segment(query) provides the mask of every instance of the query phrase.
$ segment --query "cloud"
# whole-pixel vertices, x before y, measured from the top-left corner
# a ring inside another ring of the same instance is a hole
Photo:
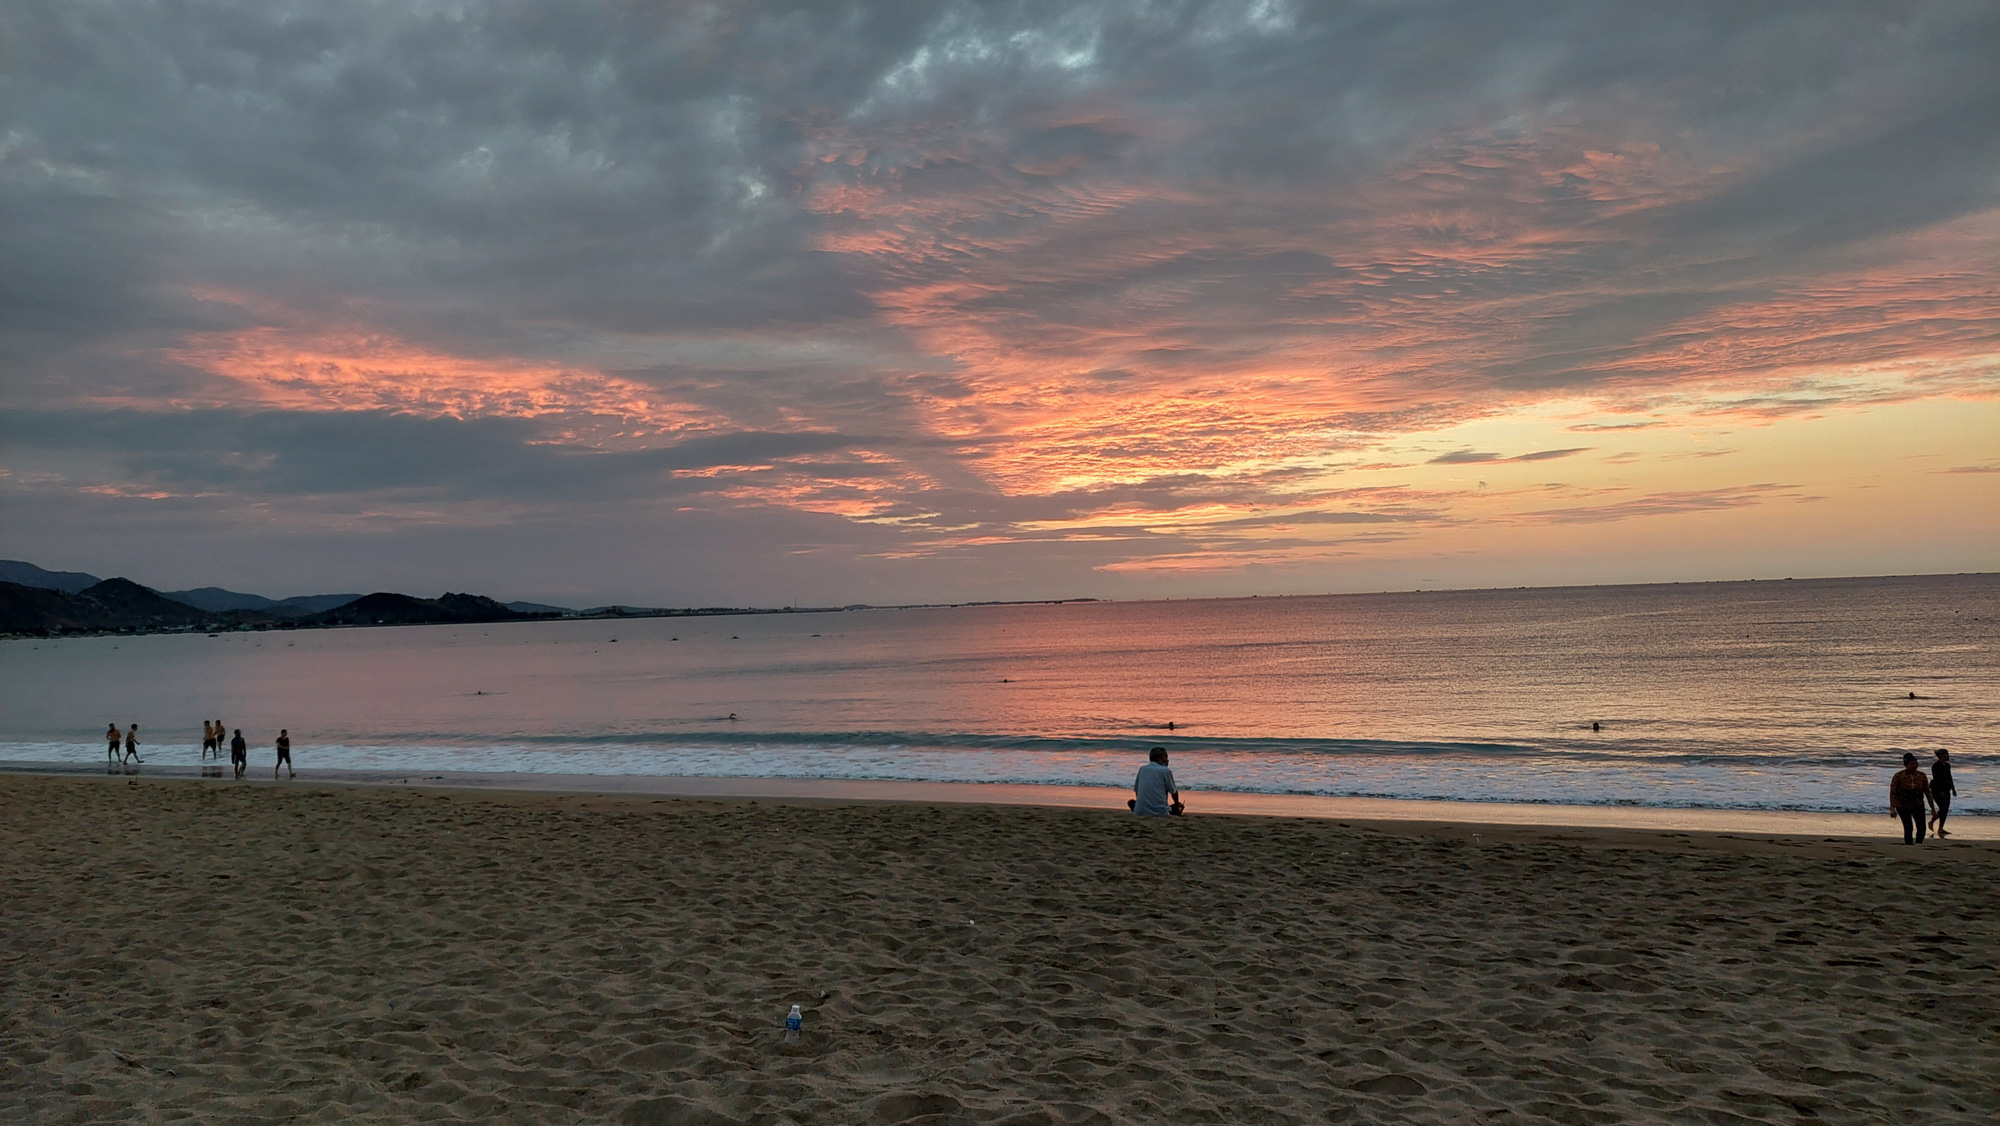
[[[11,410],[4,486],[83,513],[111,494],[223,514],[302,496],[446,529],[583,518],[593,504],[635,503],[662,526],[724,512],[874,558],[937,559],[942,585],[964,570],[964,545],[1034,544],[1051,566],[1121,574],[1210,551],[1252,566],[1307,548],[1274,531],[1346,521],[1340,492],[1443,427],[1582,400],[1595,412],[1573,432],[1758,426],[1923,399],[2000,397],[2000,334],[1989,265],[2000,256],[2000,85],[1990,59],[2000,13],[1937,0],[1895,9],[1705,3],[1612,16],[1576,0],[1408,5],[864,2],[645,7],[524,0],[499,6],[31,3],[0,13],[10,51],[0,152],[0,360]],[[1459,498],[1355,510],[1349,522],[1434,527]],[[1582,448],[1442,453],[1442,466],[1571,458]],[[1567,437],[1509,437],[1521,449]]]
[[[1590,447],[1579,447],[1545,450],[1507,457],[1497,453],[1464,450],[1451,452],[1429,459],[1429,464],[1466,464],[1508,462],[1528,462],[1558,459],[1589,451]]]
[[[1726,510],[1754,506],[1773,499],[1804,501],[1819,499],[1797,493],[1797,486],[1764,483],[1704,490],[1661,492],[1607,504],[1532,511],[1521,514],[1527,519],[1560,524],[1589,524],[1615,522],[1629,519]]]

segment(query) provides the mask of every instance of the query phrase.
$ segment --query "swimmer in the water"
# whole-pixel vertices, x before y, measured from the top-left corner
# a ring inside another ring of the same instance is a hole
[[[728,720],[733,722],[738,720],[737,714],[732,712],[727,717]]]
[[[1601,724],[1594,720],[1591,725],[1591,729],[1593,732],[1597,732],[1601,731]]]
[[[1170,731],[1176,730],[1176,725],[1173,721],[1169,721],[1166,725],[1166,728]]]

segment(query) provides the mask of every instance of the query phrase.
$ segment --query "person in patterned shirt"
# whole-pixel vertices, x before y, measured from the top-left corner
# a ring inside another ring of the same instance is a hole
[[[1929,779],[1918,767],[1918,760],[1912,752],[1903,756],[1905,767],[1892,778],[1890,793],[1891,817],[1900,817],[1904,830],[1906,844],[1918,844],[1924,841],[1930,805],[1934,805]]]

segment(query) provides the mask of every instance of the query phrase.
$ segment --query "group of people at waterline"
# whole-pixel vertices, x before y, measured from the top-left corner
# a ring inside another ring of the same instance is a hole
[[[1923,843],[1928,831],[1941,838],[1950,835],[1944,827],[1955,792],[1947,748],[1937,748],[1929,777],[1921,770],[1915,753],[1903,755],[1904,768],[1890,780],[1890,815],[1902,820],[1906,844]],[[1164,747],[1153,747],[1134,782],[1134,797],[1126,806],[1139,816],[1178,816],[1185,808]],[[106,729],[107,758],[110,763],[140,762],[138,726],[135,722],[123,733],[114,722]],[[227,729],[221,720],[203,722],[202,759],[220,759]],[[235,778],[244,778],[247,768],[248,744],[240,729],[236,729],[227,742]],[[289,731],[283,728],[275,740],[274,780],[281,770],[293,778]]]
[[[134,723],[122,734],[115,722],[109,725],[106,733],[108,762],[113,765],[144,761],[139,754],[139,725]],[[212,757],[219,762],[229,729],[219,720],[204,720],[201,759],[205,761]],[[235,729],[233,735],[227,738],[227,745],[235,777],[240,779],[246,776],[248,760],[248,744],[241,729]],[[282,729],[275,741],[274,780],[283,770],[287,777],[295,777],[291,756],[291,741],[287,729]]]

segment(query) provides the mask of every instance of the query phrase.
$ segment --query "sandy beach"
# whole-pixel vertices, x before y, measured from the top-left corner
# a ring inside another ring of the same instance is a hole
[[[2000,1117],[1999,844],[1964,840],[1915,849],[1876,839],[1209,816],[1154,822],[1077,809],[428,791],[150,779],[0,776],[5,913],[0,913],[0,1117],[9,1121],[825,1123],[1885,1121],[1990,1123]],[[783,1043],[780,1022],[795,1002],[806,1018],[802,1042]]]

